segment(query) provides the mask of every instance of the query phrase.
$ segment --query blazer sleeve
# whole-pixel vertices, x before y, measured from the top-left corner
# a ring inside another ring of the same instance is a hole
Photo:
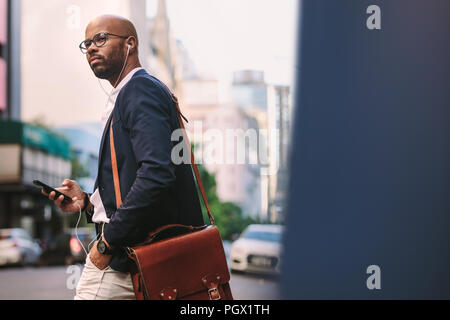
[[[94,214],[91,214],[86,211],[84,211],[86,216],[87,222],[89,224],[93,224],[94,222],[92,221],[93,215]],[[89,197],[89,199],[92,195],[92,193],[87,193]]]
[[[172,144],[171,139],[172,131],[170,109],[172,103],[160,88],[155,85],[150,79],[141,78],[131,80],[125,88],[123,103],[121,107],[123,124],[130,130],[130,137],[133,151],[138,164],[138,168],[135,180],[123,203],[110,220],[109,224],[105,226],[104,235],[107,242],[114,246],[125,246],[130,245],[130,241],[136,234],[142,224],[150,213],[145,209],[158,201],[162,192],[171,187],[175,181],[175,168],[171,160]]]

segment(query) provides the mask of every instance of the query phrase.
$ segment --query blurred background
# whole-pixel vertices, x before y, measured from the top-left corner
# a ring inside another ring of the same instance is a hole
[[[33,178],[58,187],[65,178],[77,180],[85,191],[92,192],[97,172],[98,151],[102,134],[100,118],[107,98],[78,47],[84,36],[85,27],[92,18],[105,13],[117,14],[130,19],[136,25],[140,41],[140,60],[147,71],[167,84],[179,98],[183,114],[189,119],[187,130],[201,163],[201,172],[213,213],[222,235],[229,263],[234,272],[232,278],[233,293],[237,299],[275,299],[279,297],[277,276],[280,270],[282,227],[284,223],[288,149],[291,129],[297,12],[297,0],[227,0],[99,0],[94,2],[85,0],[0,0],[0,267],[0,299],[72,299],[78,270],[65,267],[84,262],[85,256],[74,229],[79,214],[64,214],[40,194],[40,190],[32,185]],[[205,141],[204,135],[213,130],[223,131],[238,130],[240,138],[246,138],[247,129],[259,132],[258,145],[269,156],[263,161],[227,162],[207,161],[199,151],[216,147],[215,152],[230,152],[221,144],[217,147],[217,141]],[[93,237],[93,230],[82,217],[78,236],[86,248]],[[109,92],[110,84],[102,80],[102,84]]]

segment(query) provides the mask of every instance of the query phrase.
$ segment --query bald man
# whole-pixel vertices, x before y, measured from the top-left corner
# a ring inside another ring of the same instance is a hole
[[[129,271],[129,261],[123,248],[143,242],[150,231],[167,224],[179,224],[199,226],[204,224],[198,196],[190,164],[176,164],[171,160],[172,150],[180,141],[172,141],[171,137],[174,130],[179,129],[178,110],[171,95],[166,86],[154,77],[149,75],[141,66],[138,54],[138,36],[135,28],[129,20],[117,16],[105,15],[93,19],[86,28],[85,39],[80,45],[80,49],[85,55],[91,69],[97,78],[108,80],[113,88],[102,116],[103,134],[99,154],[99,167],[93,195],[83,192],[75,181],[65,180],[58,190],[72,197],[72,203],[63,203],[63,198],[55,198],[55,193],[45,194],[59,207],[65,212],[85,211],[88,223],[95,223],[99,241],[95,242],[86,260],[86,264],[77,288],[75,299],[134,299],[135,296]],[[110,132],[112,128],[120,186],[120,193],[123,203],[117,208],[112,167]]]

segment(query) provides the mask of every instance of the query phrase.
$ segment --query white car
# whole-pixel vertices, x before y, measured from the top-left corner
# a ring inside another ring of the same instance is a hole
[[[230,254],[230,267],[231,271],[244,271],[260,273],[280,274],[280,267],[282,251],[282,238],[284,227],[281,225],[260,225],[254,224],[248,226],[244,231],[238,240],[231,245]]]
[[[24,229],[17,228],[13,229],[0,229],[0,266],[11,265],[16,265],[37,264],[42,251],[38,243],[36,243]]]

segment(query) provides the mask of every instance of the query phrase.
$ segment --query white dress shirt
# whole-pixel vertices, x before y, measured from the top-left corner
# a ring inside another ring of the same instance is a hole
[[[103,126],[103,131],[104,131],[109,118],[114,108],[116,100],[122,88],[128,83],[135,73],[144,68],[136,68],[127,74],[127,75],[112,92],[109,98],[104,111],[101,118]],[[110,219],[108,218],[99,192],[97,188],[91,196],[90,201],[94,207],[94,213],[92,219],[93,223],[109,223]]]

